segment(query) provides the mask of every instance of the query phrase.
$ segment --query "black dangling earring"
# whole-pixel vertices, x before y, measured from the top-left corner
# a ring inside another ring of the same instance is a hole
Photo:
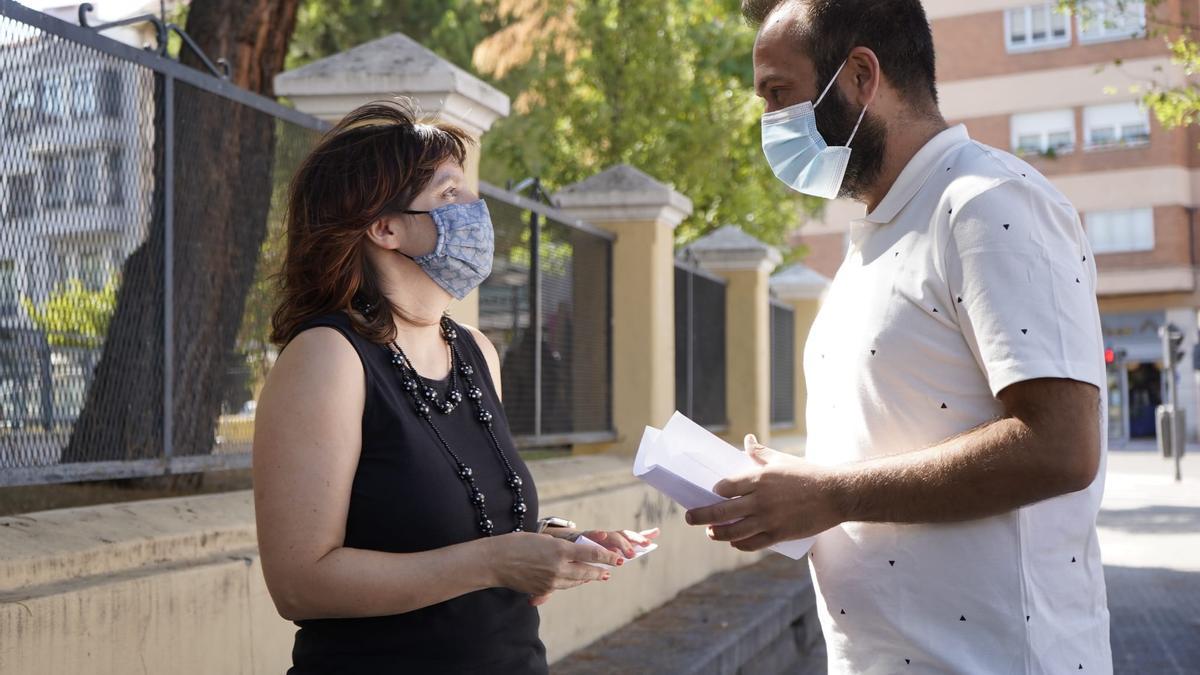
[[[351,303],[352,308],[365,317],[367,317],[374,313],[378,306],[378,302],[373,303],[369,301],[360,293],[356,293],[353,297]]]

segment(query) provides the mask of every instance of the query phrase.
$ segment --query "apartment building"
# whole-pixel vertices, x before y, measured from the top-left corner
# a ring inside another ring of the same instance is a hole
[[[27,311],[30,305],[43,308],[54,295],[78,287],[93,291],[102,289],[146,236],[153,209],[154,77],[150,71],[130,66],[6,18],[0,18],[0,245],[0,428],[18,425],[53,407],[56,417],[71,416],[81,403],[98,350],[51,343]],[[149,26],[125,27],[106,35],[139,46],[153,39]],[[40,9],[63,20],[77,21],[78,6],[46,2]],[[108,12],[96,18],[97,22],[123,17]],[[126,14],[150,8],[124,6]]]
[[[1158,23],[1200,18],[1200,1],[1168,0],[1149,16],[1144,2],[1091,0],[1089,19],[1057,13],[1056,3],[1021,0],[925,0],[935,39],[941,109],[950,124],[964,123],[975,140],[1022,156],[1055,183],[1079,210],[1097,258],[1099,299],[1107,350],[1111,444],[1154,437],[1154,408],[1162,401],[1165,388],[1158,326],[1168,321],[1185,330],[1185,356],[1177,381],[1181,404],[1187,412],[1189,434],[1195,439],[1200,399],[1190,350],[1197,340],[1198,291],[1195,210],[1200,201],[1200,128],[1165,130],[1138,101],[1148,81],[1178,85],[1186,76],[1171,64],[1162,38],[1146,35]],[[848,221],[862,215],[862,205],[840,200],[830,203],[821,219],[803,225],[795,240],[810,247],[806,264],[831,277],[844,257]]]

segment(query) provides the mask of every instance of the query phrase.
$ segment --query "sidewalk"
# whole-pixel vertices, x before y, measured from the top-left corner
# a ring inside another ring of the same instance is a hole
[[[1168,675],[1200,672],[1200,464],[1198,448],[1189,448],[1190,455],[1184,457],[1181,483],[1174,482],[1174,463],[1152,452],[1113,449],[1109,454],[1106,488],[1098,525],[1107,582],[1115,673]]]

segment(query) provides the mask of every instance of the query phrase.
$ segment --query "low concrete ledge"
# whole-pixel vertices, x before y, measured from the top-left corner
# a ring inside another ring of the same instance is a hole
[[[164,564],[207,558],[227,552],[239,552],[256,547],[252,494],[247,491],[74,508],[0,518],[0,597],[28,594],[36,587],[122,573],[149,565]]]
[[[0,673],[133,672],[171,672],[176,674],[283,672],[288,666],[295,627],[278,616],[267,593],[257,552],[252,492],[244,491],[66,509],[0,518]],[[703,530],[685,525],[679,507],[631,475],[631,458],[610,454],[531,461],[543,513],[570,517],[589,529],[662,527],[660,550],[619,570],[610,581],[556,594],[542,609],[542,635],[552,662],[671,600],[675,594],[715,573],[749,565],[761,559],[706,540]]]
[[[809,674],[825,673],[826,665],[824,645],[816,613],[815,596],[806,563],[774,554],[755,565],[738,570],[716,574],[680,593],[677,598],[601,639],[561,659],[552,669],[554,675],[595,675],[632,672],[740,675]]]

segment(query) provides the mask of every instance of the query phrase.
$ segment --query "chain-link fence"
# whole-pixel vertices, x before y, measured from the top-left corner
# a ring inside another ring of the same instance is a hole
[[[793,308],[772,298],[770,305],[770,419],[773,426],[791,426],[795,424],[795,314]]]
[[[550,207],[484,183],[480,191],[487,202],[495,229],[496,248],[492,274],[480,289],[480,327],[500,353],[504,405],[513,434],[521,447],[545,447],[612,440],[611,316],[612,235],[572,219]]]
[[[287,180],[325,124],[149,51],[137,49],[5,0],[0,0],[0,205],[4,226],[0,230],[0,485],[138,476],[248,466],[255,397],[273,355],[268,341],[270,305],[266,272],[274,268],[281,249],[281,207]]]
[[[725,281],[696,267],[677,261],[675,267],[674,292],[675,297],[676,393],[676,408],[699,424],[711,430],[723,430],[728,424],[726,401],[726,336],[725,327],[726,285]]]

